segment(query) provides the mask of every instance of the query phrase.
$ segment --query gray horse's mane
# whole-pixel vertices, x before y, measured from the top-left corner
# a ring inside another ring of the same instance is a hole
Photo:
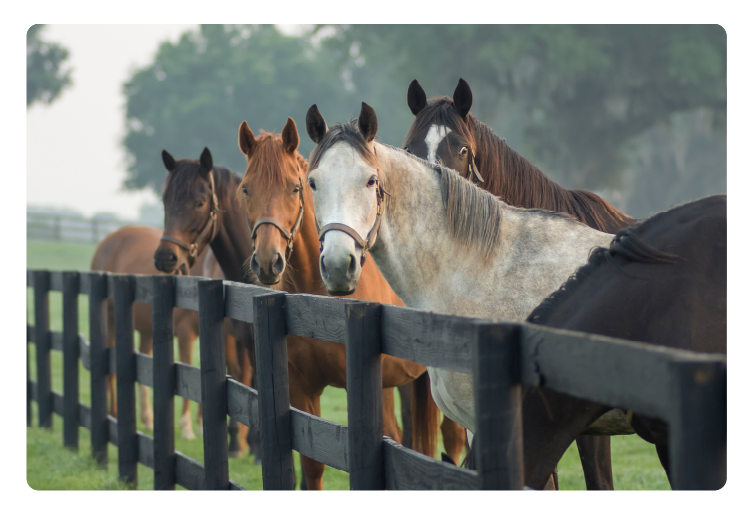
[[[537,209],[522,209],[511,206],[503,202],[498,198],[462,177],[454,170],[437,164],[433,164],[400,148],[382,144],[403,156],[435,170],[440,174],[442,199],[450,235],[466,247],[478,250],[481,256],[481,262],[489,261],[495,253],[501,249],[501,222],[505,211],[516,211],[548,216],[574,222],[579,222],[569,214]]]

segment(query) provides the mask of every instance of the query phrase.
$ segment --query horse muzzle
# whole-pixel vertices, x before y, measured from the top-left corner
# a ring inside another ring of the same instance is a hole
[[[337,240],[339,233],[328,232],[319,260],[320,272],[329,294],[336,296],[343,296],[350,295],[356,291],[361,271],[360,258],[355,252],[351,239],[342,233],[343,240]],[[350,244],[340,243],[349,239]]]

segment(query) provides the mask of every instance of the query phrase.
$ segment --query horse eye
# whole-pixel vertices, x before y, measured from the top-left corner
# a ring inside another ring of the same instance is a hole
[[[300,186],[298,185],[296,185],[293,191],[293,194],[298,194],[300,190]]]
[[[371,177],[367,184],[368,187],[370,187],[374,186],[377,181],[375,178]]]
[[[244,184],[242,187],[243,194],[246,196],[248,195],[247,187]]]
[[[466,146],[463,146],[460,150],[459,154],[462,155],[466,155],[468,152],[468,150]]]
[[[315,183],[313,179],[310,179],[309,181],[309,185],[311,188],[311,189],[315,191],[316,189]]]
[[[204,206],[205,202],[205,201],[202,200],[198,202],[196,206],[198,208],[202,208]]]

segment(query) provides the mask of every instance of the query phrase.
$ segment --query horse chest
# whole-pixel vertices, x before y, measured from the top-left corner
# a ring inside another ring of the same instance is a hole
[[[455,422],[473,432],[475,427],[474,416],[474,401],[472,375],[438,368],[427,367],[431,382],[431,393],[437,405],[445,415]]]

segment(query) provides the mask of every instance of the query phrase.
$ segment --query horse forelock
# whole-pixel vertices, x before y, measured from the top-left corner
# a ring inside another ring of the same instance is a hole
[[[188,200],[199,187],[208,187],[209,183],[203,176],[199,161],[191,159],[180,159],[177,164],[176,168],[170,172],[164,182],[162,195],[165,206],[172,206],[183,203]],[[226,167],[214,165],[213,173],[217,196],[221,204],[223,199],[234,197],[233,191],[240,182],[240,177]]]
[[[330,127],[322,139],[316,146],[311,154],[310,158],[308,171],[314,170],[318,167],[323,156],[334,145],[339,142],[343,142],[354,148],[361,157],[375,168],[379,168],[379,164],[375,154],[371,151],[358,129],[356,118],[347,123],[337,123]]]
[[[444,126],[457,133],[467,141],[470,149],[473,153],[476,151],[476,144],[474,135],[471,128],[474,117],[469,113],[466,121],[457,113],[453,105],[453,100],[445,96],[440,96],[429,99],[427,106],[421,111],[416,116],[406,135],[403,145],[407,143],[410,139],[419,134],[427,134],[431,127],[434,125]]]
[[[308,163],[295,149],[294,155],[290,155],[284,148],[281,134],[269,133],[261,130],[261,134],[256,140],[256,144],[241,183],[249,183],[252,179],[252,189],[263,195],[269,192],[280,189],[285,185],[285,179],[288,172],[296,176],[298,165],[303,176],[307,171]]]

